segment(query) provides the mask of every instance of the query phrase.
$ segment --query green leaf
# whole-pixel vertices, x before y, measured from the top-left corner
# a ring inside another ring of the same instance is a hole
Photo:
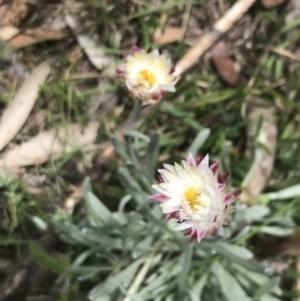
[[[144,204],[145,202],[148,198],[144,191],[141,188],[138,182],[133,178],[128,169],[124,167],[120,167],[118,170],[118,174],[121,182],[124,188],[126,189],[128,193],[132,195],[135,200],[138,204]]]
[[[285,189],[281,190],[277,192],[273,192],[266,194],[270,201],[271,200],[276,200],[287,199],[296,197],[300,196],[300,184],[296,184],[298,185],[291,186]]]
[[[48,224],[43,220],[39,217],[37,216],[31,216],[30,218],[31,220],[39,230],[43,231],[47,230],[48,226]]]
[[[8,169],[3,168],[0,173],[0,188],[6,187],[13,182],[17,180],[16,175]]]
[[[160,107],[160,110],[163,112],[165,112],[175,117],[184,118],[188,117],[187,116],[187,114],[186,110],[183,110],[179,107],[170,103],[164,102],[163,102]],[[162,137],[162,139],[165,139],[165,137]]]
[[[85,201],[86,201],[87,208],[92,217],[97,224],[108,223],[113,220],[111,213],[107,207],[91,192],[88,192],[88,193],[87,197]]]
[[[246,276],[240,273],[235,273],[237,272],[233,271],[236,279],[242,286],[245,290],[245,291],[250,292],[252,292],[254,287],[254,285],[252,281],[247,278],[246,277]]]
[[[108,223],[112,221],[113,220],[112,215],[108,208],[92,193],[92,190],[89,178],[86,178],[83,185],[84,196],[86,205],[89,213],[92,218],[97,225],[101,225],[104,223]]]
[[[143,44],[143,48],[147,49],[152,46],[150,33],[149,31],[149,27],[146,22],[144,22],[143,18],[138,19],[138,20],[141,26],[142,30]]]
[[[107,295],[101,295],[103,296],[99,296],[93,301],[112,301],[111,296]]]
[[[38,243],[34,242],[29,243],[29,247],[32,253],[34,258],[38,264],[42,267],[50,270],[55,273],[63,273],[63,272],[70,267],[69,259],[66,258],[62,259],[57,259],[47,254]]]
[[[190,117],[184,117],[183,119],[184,123],[193,129],[198,132],[200,132],[203,130],[203,126],[196,120],[192,118],[194,117],[188,118]]]
[[[237,96],[239,93],[240,92],[236,89],[224,89],[221,91],[214,91],[208,92],[203,95],[199,98],[197,100],[194,104],[195,107],[204,106],[208,104],[218,103]]]
[[[192,262],[192,257],[193,251],[192,253],[193,248],[193,244],[184,244],[183,254],[181,256],[179,260],[179,265],[181,265],[183,269],[182,270],[180,274],[179,273],[178,278],[180,289],[183,289],[185,284],[186,278],[191,268]]]
[[[170,262],[167,262],[160,268],[156,274],[152,274],[146,281],[147,285],[140,290],[135,296],[137,300],[145,300],[147,295],[148,299],[153,300],[153,297],[157,295],[157,290],[161,288],[162,286],[179,273],[181,269],[178,265],[174,265],[174,263],[169,261]]]
[[[83,187],[84,197],[87,197],[88,192],[92,192],[92,188],[90,180],[89,176],[88,178],[87,176],[84,180]]]
[[[112,135],[111,138],[112,143],[115,148],[117,153],[126,161],[129,161],[129,157],[127,153],[126,149],[122,143],[120,142],[116,136]]]
[[[91,246],[94,244],[93,243],[89,238],[84,235],[78,227],[70,223],[57,223],[56,226],[62,236],[62,239],[72,244],[81,244],[89,246]]]
[[[116,237],[112,239],[110,234],[112,229],[117,230],[122,230],[122,228],[117,225],[112,224],[108,224],[108,225],[102,227],[96,228],[97,227],[90,228],[92,227],[82,229],[83,234],[85,234],[94,244],[94,246],[99,246],[99,248],[108,250],[115,249],[119,250],[122,249],[122,238],[120,237]]]
[[[282,301],[282,299],[280,299],[269,294],[267,294],[263,296],[258,300],[263,301]]]
[[[239,249],[240,247],[241,246],[232,245],[227,248],[221,247],[218,242],[210,246],[209,248],[217,251],[222,255],[228,259],[233,263],[237,264],[251,271],[262,273],[265,269],[262,265],[256,262],[249,260],[249,256],[253,256],[251,252],[247,249],[243,248],[244,249]],[[239,250],[242,252],[239,254]]]
[[[239,301],[247,301],[250,299],[249,298],[243,289],[234,277],[227,271],[224,268],[219,262],[214,262],[212,266],[212,271],[218,280],[220,287],[221,291],[228,301],[238,300]]]
[[[150,7],[146,6],[147,8],[136,13],[129,18],[131,19],[136,18],[149,14],[157,12],[162,12],[162,11],[171,9],[171,8],[183,5],[194,4],[198,4],[197,1],[185,0],[186,1],[176,0],[177,1],[172,0],[168,0],[162,4],[158,4]]]
[[[149,253],[153,246],[154,242],[154,237],[149,235],[150,236],[146,236],[145,238],[138,242],[137,243],[132,251],[132,256],[135,258],[145,255],[148,253]]]
[[[116,274],[109,277],[103,282],[102,282],[92,289],[89,294],[89,299],[93,301],[96,301],[98,297],[104,295],[108,295],[121,287],[126,287],[130,284],[138,269],[141,264],[144,260],[144,258],[140,258],[129,265],[123,270]]]
[[[247,187],[248,184],[253,177],[253,176],[257,169],[263,159],[265,152],[262,148],[256,148],[254,154],[254,159],[248,172],[244,178],[243,183],[242,181],[241,187]]]
[[[59,280],[70,280],[70,278],[75,277],[79,280],[77,281],[83,281],[94,277],[98,274],[102,272],[106,273],[112,270],[114,266],[105,265],[107,266],[100,265],[96,265],[98,266],[90,266],[72,267],[68,269],[67,269]]]
[[[266,282],[258,289],[253,298],[253,301],[257,301],[264,295],[271,292],[273,289],[279,285],[279,277],[278,277],[270,279]]]
[[[257,206],[248,207],[244,212],[244,217],[245,221],[257,221],[261,220],[267,215],[270,213],[270,208],[264,205],[255,205]]]
[[[247,249],[247,248],[239,246],[224,242],[218,241],[220,242],[216,242],[213,247],[221,254],[231,258],[239,257],[240,258],[246,260],[252,259],[254,257],[252,252]]]
[[[201,301],[201,297],[203,289],[204,289],[205,285],[207,282],[208,274],[206,273],[204,273],[201,278],[197,281],[196,282],[193,286],[191,290],[193,292],[193,296],[194,300],[192,301]]]
[[[77,267],[81,266],[86,259],[94,253],[97,249],[93,248],[91,249],[90,249],[84,252],[77,256],[77,257],[73,262],[72,267]]]
[[[206,128],[199,132],[192,144],[188,150],[188,153],[192,153],[194,157],[196,157],[200,148],[201,148],[210,135],[211,131],[209,128]]]
[[[300,25],[300,18],[295,18],[297,19],[290,21],[292,22],[289,22],[284,26],[280,29],[281,33],[286,33],[291,31],[291,30],[299,25]]]
[[[282,77],[283,69],[283,60],[281,58],[277,58],[275,62],[275,69],[274,76],[276,80],[278,80]]]
[[[289,229],[276,226],[266,226],[260,229],[261,234],[262,233],[264,233],[275,236],[284,237],[289,235],[293,233],[293,229]]]
[[[144,206],[144,207],[139,208],[139,213],[145,217],[147,219],[153,224],[160,228],[160,229],[165,231],[169,233],[171,237],[173,237],[177,242],[182,244],[182,240],[180,235],[176,231],[172,230],[167,226],[166,222],[162,220],[155,217],[149,210],[149,208]]]
[[[150,138],[146,135],[136,130],[128,130],[127,132],[126,130],[125,136],[129,136],[143,140],[148,143],[150,142]]]
[[[150,143],[148,145],[146,152],[146,166],[151,179],[153,179],[155,174],[156,163],[157,161],[159,149],[159,135],[157,134],[153,134],[150,139]]]
[[[270,278],[270,276],[267,276],[261,273],[251,271],[248,269],[235,264],[234,267],[235,272],[244,277],[245,277],[257,285],[262,285],[268,282]],[[280,295],[282,294],[282,292],[279,286],[275,287],[273,287],[271,291],[275,294]]]

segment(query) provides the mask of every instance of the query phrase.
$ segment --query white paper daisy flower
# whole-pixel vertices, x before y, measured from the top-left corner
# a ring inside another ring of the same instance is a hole
[[[220,162],[218,161],[209,166],[209,159],[208,155],[204,158],[200,156],[196,162],[193,156],[189,154],[187,160],[183,160],[181,165],[175,163],[175,165],[164,164],[164,169],[159,169],[161,183],[152,187],[159,192],[151,196],[151,198],[160,202],[163,213],[167,214],[166,220],[173,218],[178,219],[179,225],[174,230],[186,230],[185,234],[190,236],[190,241],[197,239],[198,243],[208,234],[215,235],[222,225],[227,225],[230,221],[230,214],[234,211],[231,203],[240,195],[241,191],[227,192],[227,184],[229,173],[221,175],[218,173]]]
[[[124,54],[126,62],[118,67],[116,71],[118,75],[122,77],[129,92],[135,97],[143,101],[158,100],[167,92],[174,92],[175,90],[173,73],[174,69],[171,65],[171,59],[164,54],[159,54],[159,51],[150,49],[148,51],[142,50],[135,46],[133,47],[133,55]]]

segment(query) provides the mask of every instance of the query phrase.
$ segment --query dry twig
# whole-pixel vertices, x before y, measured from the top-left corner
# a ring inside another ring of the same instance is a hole
[[[203,54],[206,51],[224,34],[233,27],[234,23],[240,19],[249,8],[253,5],[256,0],[240,0],[234,4],[222,18],[215,23],[212,30],[208,33],[201,37],[197,43],[191,48],[188,51],[183,58],[180,59],[176,65],[175,74],[177,76],[179,76],[189,68],[196,63]]]

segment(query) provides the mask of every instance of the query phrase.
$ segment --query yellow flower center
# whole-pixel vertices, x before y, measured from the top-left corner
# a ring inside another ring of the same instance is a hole
[[[194,187],[191,187],[186,190],[185,189],[184,195],[189,206],[194,212],[200,209],[198,208],[200,207],[205,207],[205,205],[198,199],[201,193],[201,192]]]
[[[148,82],[149,85],[153,85],[156,81],[156,79],[153,73],[148,71],[149,70],[143,69],[139,71],[139,75],[144,81]]]

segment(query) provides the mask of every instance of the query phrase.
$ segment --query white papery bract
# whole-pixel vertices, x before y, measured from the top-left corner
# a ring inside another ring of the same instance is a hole
[[[155,50],[149,49],[148,51],[142,50],[135,46],[134,46],[132,55],[124,54],[126,62],[118,67],[116,71],[119,76],[121,76],[124,81],[129,92],[135,97],[143,101],[153,100],[157,101],[167,92],[175,92],[174,77],[172,74],[174,70],[171,65],[171,60],[166,54],[159,54],[159,52],[156,48]]]
[[[231,204],[242,192],[238,190],[231,192],[227,192],[229,173],[219,174],[219,168],[220,162],[218,161],[209,166],[209,156],[201,157],[200,155],[196,161],[192,155],[193,154],[189,154],[187,160],[183,160],[181,165],[175,163],[175,165],[164,164],[164,169],[157,170],[160,172],[159,178],[161,183],[152,187],[159,192],[151,196],[151,198],[160,202],[163,213],[167,214],[166,220],[173,218],[178,220],[179,225],[174,230],[186,230],[185,235],[190,235],[190,242],[196,239],[199,243],[207,234],[215,235],[222,225],[227,225],[230,221],[230,214],[235,210]]]

